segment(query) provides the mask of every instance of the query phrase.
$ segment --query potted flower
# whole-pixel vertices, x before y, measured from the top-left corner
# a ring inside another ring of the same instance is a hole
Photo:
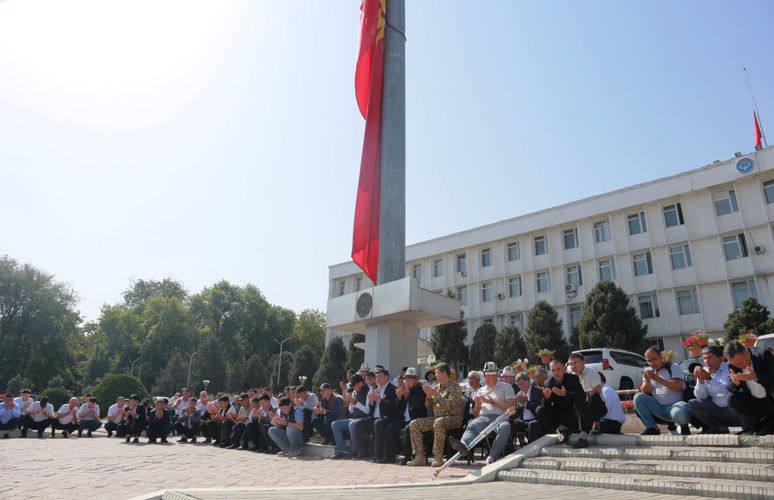
[[[702,348],[709,344],[709,336],[702,331],[697,331],[695,334],[689,337],[684,341],[682,345],[687,349],[688,353],[691,358],[696,358],[700,357]]]
[[[525,370],[527,366],[527,360],[518,359],[511,363],[511,366],[517,374]]]
[[[672,364],[674,359],[674,352],[672,351],[663,351],[662,354],[663,357],[665,362],[669,364]]]
[[[537,369],[538,367],[533,365],[528,367],[527,368],[526,370],[531,379],[534,379],[536,375]]]
[[[540,349],[537,353],[537,354],[541,359],[541,360],[544,365],[549,364],[551,360],[554,353],[554,351],[549,349],[543,348],[545,349]]]
[[[743,333],[737,338],[738,342],[747,347],[753,347],[758,337],[757,333],[754,331],[749,331],[744,333]]]

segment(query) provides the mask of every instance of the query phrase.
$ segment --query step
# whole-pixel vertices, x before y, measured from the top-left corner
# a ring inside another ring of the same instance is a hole
[[[661,446],[651,447],[640,446],[606,447],[592,447],[581,449],[574,449],[567,445],[555,445],[542,448],[540,452],[541,456],[564,458],[586,458],[609,459],[638,460],[663,460],[705,462],[746,463],[759,464],[774,464],[774,449],[754,448],[730,448]]]
[[[650,475],[624,476],[620,474],[613,474],[541,470],[537,469],[514,469],[497,473],[497,480],[527,483],[553,485],[580,486],[663,494],[688,495],[696,495],[715,498],[728,498],[744,500],[766,500],[774,498],[774,486],[756,481],[735,481],[701,478],[692,478]]]
[[[774,435],[762,436],[754,436],[726,434],[699,434],[687,436],[677,435],[626,435],[622,434],[616,435],[603,434],[596,436],[588,436],[587,439],[590,445],[610,447],[633,446],[655,446],[706,447],[765,447],[774,448]],[[575,444],[579,436],[575,434],[570,437],[569,444]]]
[[[526,469],[535,469],[559,471],[601,473],[631,474],[640,475],[689,477],[768,482],[774,483],[774,468],[768,465],[750,464],[731,464],[719,462],[692,462],[641,460],[615,460],[580,458],[567,458],[538,457],[525,459],[520,466]]]

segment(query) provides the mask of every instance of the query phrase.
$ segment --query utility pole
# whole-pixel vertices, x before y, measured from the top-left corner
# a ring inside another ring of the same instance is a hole
[[[283,345],[286,341],[290,339],[292,337],[287,337],[289,338],[286,338],[281,342],[275,339],[275,343],[276,341],[280,346],[279,356],[278,363],[277,384],[278,389],[280,386],[280,379],[281,367],[282,359]]]

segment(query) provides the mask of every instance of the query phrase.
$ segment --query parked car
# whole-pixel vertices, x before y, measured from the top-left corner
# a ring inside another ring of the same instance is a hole
[[[774,349],[774,334],[765,334],[767,335],[762,335],[757,338],[755,346],[760,348],[767,349]]]
[[[580,353],[584,356],[587,367],[604,373],[607,383],[616,390],[624,390],[638,388],[642,380],[642,369],[648,365],[643,356],[629,351],[611,348],[598,348],[573,351]]]

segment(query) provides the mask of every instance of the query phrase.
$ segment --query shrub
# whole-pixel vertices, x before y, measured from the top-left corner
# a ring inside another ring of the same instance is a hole
[[[68,390],[62,387],[50,387],[41,392],[39,399],[45,396],[49,397],[49,402],[53,405],[54,411],[58,411],[60,407],[64,404],[68,403],[72,395]]]
[[[117,397],[122,395],[128,398],[133,394],[137,394],[142,398],[148,397],[148,393],[146,388],[138,378],[128,374],[121,374],[113,373],[104,376],[99,383],[94,389],[93,394],[100,406],[100,412],[102,416],[105,416],[110,405],[114,403]]]

